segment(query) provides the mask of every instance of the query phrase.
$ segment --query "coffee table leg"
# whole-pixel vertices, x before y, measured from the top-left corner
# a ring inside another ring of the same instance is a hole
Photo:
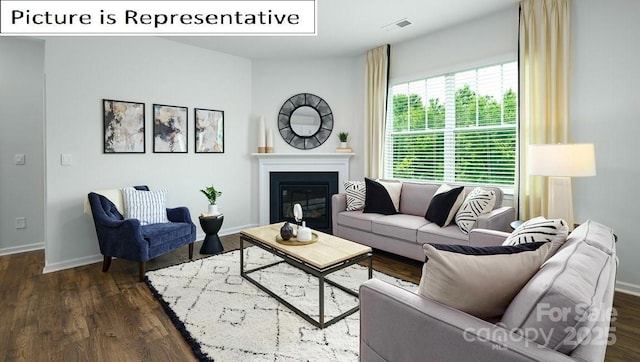
[[[320,276],[319,277],[319,326],[321,329],[324,328],[324,276],[322,275]]]
[[[243,276],[244,276],[244,260],[243,245],[244,245],[243,241],[244,241],[243,237],[240,237],[240,275]]]
[[[372,279],[372,257],[370,254],[368,262],[368,279]]]

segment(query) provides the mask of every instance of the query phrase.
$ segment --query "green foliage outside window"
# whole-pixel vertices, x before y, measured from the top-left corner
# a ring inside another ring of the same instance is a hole
[[[405,179],[443,181],[513,186],[515,178],[517,105],[517,94],[511,89],[506,90],[500,99],[474,92],[468,84],[455,91],[455,127],[446,130],[445,104],[438,98],[429,98],[425,105],[420,94],[395,94],[392,99],[393,104],[392,145],[391,160],[394,178]],[[445,140],[447,132],[453,138],[455,146],[453,172],[454,176],[453,180],[445,180]]]

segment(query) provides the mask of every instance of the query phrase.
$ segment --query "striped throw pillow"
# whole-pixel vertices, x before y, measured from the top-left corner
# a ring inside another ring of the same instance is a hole
[[[464,234],[468,234],[475,224],[479,216],[490,212],[495,207],[496,197],[494,190],[487,190],[477,187],[468,194],[456,215],[455,221],[459,228]]]
[[[148,191],[141,191],[131,188],[122,189],[124,198],[125,208],[125,213],[124,217],[128,219],[132,218],[140,221],[141,225],[145,225],[159,223],[164,223],[168,222],[166,211],[166,200],[167,190],[163,189]]]
[[[365,181],[345,181],[344,184],[346,195],[347,200],[347,204],[346,211],[354,211],[361,210],[365,207],[366,191]]]
[[[514,230],[502,245],[516,245],[535,242],[563,242],[567,237],[569,229],[566,221],[559,219],[547,219],[543,217],[536,217],[525,222]]]

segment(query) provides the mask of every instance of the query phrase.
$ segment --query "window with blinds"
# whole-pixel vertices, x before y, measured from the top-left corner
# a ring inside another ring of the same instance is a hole
[[[513,187],[515,179],[517,107],[517,89],[518,75],[516,61],[393,85],[389,93],[385,138],[384,177],[411,180],[424,180]]]

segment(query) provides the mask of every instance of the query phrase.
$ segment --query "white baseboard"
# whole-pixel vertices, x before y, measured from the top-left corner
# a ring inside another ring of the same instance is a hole
[[[15,254],[32,251],[44,249],[45,246],[43,241],[40,243],[34,243],[30,244],[11,247],[3,248],[0,249],[0,256],[7,255]]]
[[[223,229],[219,232],[219,235],[224,236],[239,233],[243,230],[251,228],[256,227],[259,225],[257,224],[248,224],[250,225],[246,225],[238,227],[233,228]]]
[[[250,228],[256,227],[259,225],[255,224],[251,224],[247,225],[237,227],[221,229],[218,233],[219,236],[225,236],[237,233],[239,233],[243,230]],[[206,235],[205,233],[198,233],[196,239],[196,241],[203,241]]]
[[[640,286],[634,284],[618,281],[617,280],[615,290],[619,292],[620,292],[637,296],[640,296]]]
[[[54,272],[86,265],[101,262],[103,261],[103,255],[94,255],[92,256],[82,257],[61,262],[49,264],[45,262],[45,266],[43,270],[43,274]]]

